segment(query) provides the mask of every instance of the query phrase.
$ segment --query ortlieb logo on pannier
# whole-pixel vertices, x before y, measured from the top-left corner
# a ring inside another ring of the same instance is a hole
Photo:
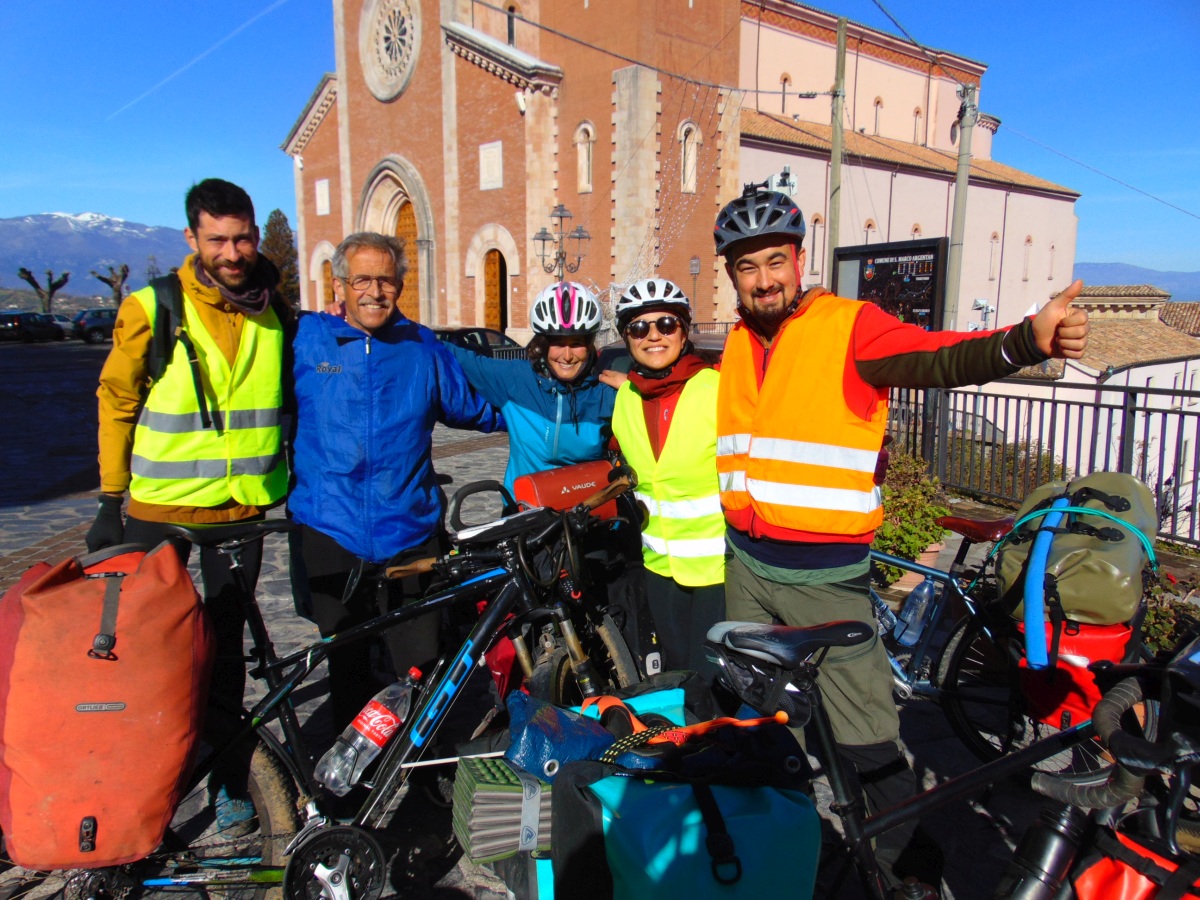
[[[22,867],[40,870],[112,866],[144,858],[159,845],[185,787],[200,732],[212,661],[212,639],[203,606],[176,551],[166,542],[147,554],[142,546],[126,545],[52,566],[42,562],[28,571],[0,600],[0,823],[9,857]]]

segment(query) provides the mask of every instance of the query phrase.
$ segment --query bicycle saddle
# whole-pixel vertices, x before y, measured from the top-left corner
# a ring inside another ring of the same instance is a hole
[[[186,540],[198,546],[215,546],[223,544],[244,544],[271,533],[290,531],[299,527],[296,523],[285,519],[266,519],[247,522],[237,523],[183,526],[174,524],[166,526],[164,530],[168,533]]]
[[[936,520],[937,524],[962,536],[973,543],[993,543],[1001,539],[1010,532],[1015,521],[1015,517],[1008,517],[997,520],[986,520],[952,516],[943,516]]]
[[[853,621],[842,621],[807,627],[798,627],[740,622],[724,622],[714,625],[707,634],[708,641],[790,670],[798,668],[805,659],[821,649],[859,645],[870,639],[874,633],[873,628],[865,623]]]

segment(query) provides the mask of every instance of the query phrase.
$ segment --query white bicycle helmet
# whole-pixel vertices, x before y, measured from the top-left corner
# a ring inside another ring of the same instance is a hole
[[[593,294],[580,283],[563,281],[549,286],[541,291],[534,300],[530,316],[531,327],[535,333],[551,337],[595,335],[603,324],[601,306]]]
[[[617,302],[616,309],[616,318],[618,330],[623,331],[625,326],[634,318],[649,310],[668,310],[677,314],[689,324],[691,320],[691,307],[689,299],[677,285],[667,279],[657,278],[637,280],[623,291]]]

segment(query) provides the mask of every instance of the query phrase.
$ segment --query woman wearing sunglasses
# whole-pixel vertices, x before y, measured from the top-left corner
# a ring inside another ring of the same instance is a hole
[[[491,359],[448,344],[474,388],[502,412],[509,431],[509,459],[503,482],[511,493],[516,477],[557,467],[601,459],[614,406],[614,389],[598,381],[594,341],[602,322],[601,306],[595,296],[580,283],[560,282],[541,291],[532,303],[530,319],[534,335],[527,347],[528,361]]]
[[[612,429],[626,460],[638,475],[637,498],[646,505],[650,517],[641,537],[647,600],[655,622],[666,669],[689,669],[702,673],[711,684],[717,672],[704,656],[704,640],[709,627],[724,618],[724,517],[721,509],[716,462],[716,404],[718,373],[712,366],[716,359],[696,350],[688,338],[692,310],[688,299],[673,282],[654,277],[634,283],[622,293],[616,308],[617,323],[633,361],[628,380],[618,391]]]

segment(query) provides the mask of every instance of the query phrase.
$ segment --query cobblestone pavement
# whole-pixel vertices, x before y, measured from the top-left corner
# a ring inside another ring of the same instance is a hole
[[[995,784],[986,797],[930,813],[923,822],[947,855],[946,897],[969,898],[988,897],[1026,823],[1035,815],[1041,804],[1021,783]],[[448,840],[448,813],[406,797],[385,836],[385,847],[394,852],[390,896],[494,900],[505,897],[505,887],[488,869],[469,863]],[[31,563],[42,558],[54,560],[83,552],[83,537],[96,507],[93,493],[0,508],[0,586],[6,587]],[[901,704],[903,732],[917,775],[928,788],[978,765],[953,735],[939,709],[928,701],[914,700]],[[452,431],[439,427],[435,432],[435,464],[440,475],[449,477],[448,494],[470,481],[501,477],[507,457],[506,437]],[[280,654],[303,646],[317,636],[314,626],[293,613],[287,571],[286,542],[278,535],[267,538],[258,595]],[[322,705],[323,677],[315,678],[298,692],[306,732],[318,752],[331,742],[334,731]],[[951,541],[940,561],[945,566],[952,557],[956,544]],[[827,810],[828,792],[818,784],[819,805]]]

